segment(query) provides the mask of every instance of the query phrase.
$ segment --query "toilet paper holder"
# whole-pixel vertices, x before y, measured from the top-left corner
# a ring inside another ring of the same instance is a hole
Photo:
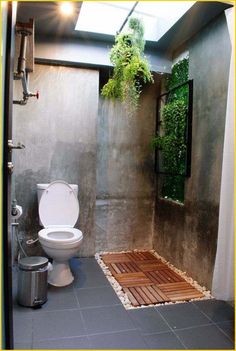
[[[11,210],[12,218],[13,216],[15,220],[19,219],[21,216],[23,212],[23,210],[21,206],[17,205],[17,201],[15,198],[12,202],[12,206]]]

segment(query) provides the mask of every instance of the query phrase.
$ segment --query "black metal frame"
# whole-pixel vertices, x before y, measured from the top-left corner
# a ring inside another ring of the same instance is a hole
[[[117,33],[117,34],[121,33],[122,30],[127,22],[129,18],[132,14],[138,4],[138,2],[137,0],[129,12],[123,23],[120,28],[118,32]]]
[[[2,240],[3,258],[2,262],[3,266],[3,300],[4,304],[2,313],[4,320],[3,341],[4,345],[2,345],[4,349],[13,349],[13,312],[12,305],[13,301],[12,292],[12,256],[11,249],[12,251],[11,234],[11,219],[10,215],[11,207],[11,176],[8,170],[8,162],[11,162],[11,153],[9,153],[8,144],[8,140],[11,139],[12,133],[13,83],[14,51],[14,43],[16,14],[13,8],[13,3],[8,1],[7,18],[6,56],[5,58],[5,74],[4,91],[3,114],[3,198],[2,202],[3,206],[3,221]]]
[[[178,89],[183,86],[188,85],[188,112],[187,116],[186,137],[186,168],[185,166],[186,171],[185,174],[164,172],[159,170],[159,159],[158,154],[160,151],[156,149],[155,152],[155,172],[159,174],[178,176],[189,177],[191,176],[191,164],[192,142],[192,121],[193,101],[193,80],[189,80],[185,82],[176,86],[168,91],[160,95],[157,99],[157,103],[156,126],[156,135],[158,132],[161,124],[160,115],[160,104],[164,97],[165,99],[165,104],[170,93]]]

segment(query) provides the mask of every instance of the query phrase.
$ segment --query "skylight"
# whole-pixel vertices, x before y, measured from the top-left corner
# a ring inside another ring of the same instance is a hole
[[[134,5],[136,1],[106,1],[102,2],[84,1],[81,8],[75,30],[103,34],[113,35],[114,36],[120,29]],[[139,17],[143,22],[145,30],[145,40],[150,41],[158,41],[188,10],[196,1],[139,1],[130,17]],[[123,29],[124,32],[129,24],[126,24]]]
[[[128,14],[135,2],[100,2],[96,2],[84,1],[81,8],[75,30],[97,33],[107,34],[112,35],[116,35],[116,32],[119,30]]]

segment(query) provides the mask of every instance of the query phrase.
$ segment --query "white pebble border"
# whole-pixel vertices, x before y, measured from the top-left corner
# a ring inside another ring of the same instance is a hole
[[[121,253],[138,252],[150,252],[153,254],[164,263],[171,269],[178,274],[190,284],[204,295],[203,297],[189,300],[188,301],[197,301],[201,300],[212,299],[213,297],[210,292],[206,287],[199,286],[198,282],[187,276],[186,272],[180,270],[175,267],[156,252],[153,250],[134,250],[130,251],[108,252],[100,252],[95,254],[95,258],[102,269],[108,280],[115,291],[117,295],[126,309],[130,309],[143,308],[152,306],[165,305],[181,303],[186,303],[187,301],[183,301],[169,302],[153,304],[137,306],[137,307],[133,306],[130,301],[126,293],[123,291],[121,286],[113,276],[109,269],[103,261],[100,255],[109,254]]]

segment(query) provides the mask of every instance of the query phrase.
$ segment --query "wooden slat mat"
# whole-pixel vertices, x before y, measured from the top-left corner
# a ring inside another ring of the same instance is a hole
[[[112,274],[122,287],[124,292],[128,295],[130,301],[133,306],[147,305],[152,304],[168,302],[185,301],[195,298],[199,298],[204,296],[203,294],[183,279],[180,275],[175,272],[167,265],[150,252],[144,252],[137,252],[117,253],[105,254],[101,256],[102,260],[108,267]]]

